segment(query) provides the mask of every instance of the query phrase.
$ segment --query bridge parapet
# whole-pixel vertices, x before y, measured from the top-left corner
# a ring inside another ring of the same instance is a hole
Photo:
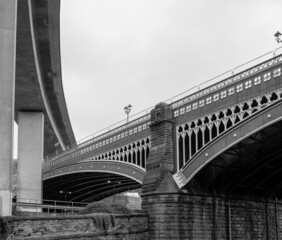
[[[248,69],[231,77],[217,83],[213,85],[177,101],[171,104],[176,125],[201,116],[205,113],[206,114],[214,112],[221,108],[224,108],[237,103],[239,98],[242,102],[243,101],[251,97],[253,97],[276,88],[275,84],[270,80],[280,75],[281,73],[281,67],[277,66],[282,63],[282,56],[280,55],[275,57]]]
[[[82,143],[77,146],[80,148],[86,146],[95,142],[100,142],[99,145],[104,145],[120,139],[121,138],[126,137],[133,134],[141,131],[147,128],[148,128],[150,121],[150,114],[147,114],[141,117],[114,129],[107,132]]]
[[[78,162],[89,161],[112,160],[121,161],[138,166],[145,169],[145,163],[149,153],[150,143],[150,133],[149,129],[150,119],[150,115],[146,115],[106,133],[89,140],[50,159],[45,160],[43,167],[44,172],[63,166],[71,165]]]

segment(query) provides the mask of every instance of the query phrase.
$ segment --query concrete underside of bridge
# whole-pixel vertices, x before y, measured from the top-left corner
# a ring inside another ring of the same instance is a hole
[[[41,112],[45,114],[44,127],[44,155],[54,152],[59,149],[75,144],[75,138],[72,129],[67,110],[63,91],[61,71],[60,54],[60,29],[59,25],[60,1],[37,0],[35,1],[31,0],[29,5],[29,0],[18,0],[16,50],[16,73],[15,96],[15,119],[17,122],[17,114],[19,111],[34,112]]]
[[[76,145],[75,139],[70,122],[64,96],[61,75],[60,50],[60,38],[59,23],[60,1],[48,0],[20,0],[16,1],[1,1],[0,16],[0,33],[1,37],[0,46],[0,73],[1,91],[0,98],[1,102],[0,135],[1,164],[0,195],[0,215],[11,215],[12,179],[13,139],[14,121],[19,122],[19,133],[27,138],[19,142],[19,157],[18,162],[21,167],[17,170],[22,172],[18,175],[17,183],[20,189],[20,197],[24,196],[30,198],[34,197],[33,193],[37,194],[37,198],[41,199],[41,167],[43,156],[72,145]],[[33,179],[37,183],[32,187],[22,179],[34,177],[30,171],[31,167],[37,177]],[[26,117],[24,121],[18,116],[29,115],[40,115],[40,120],[35,122],[36,117]],[[42,151],[42,134],[44,139],[44,151]],[[39,137],[36,139],[37,132]],[[33,137],[34,142],[30,141]],[[41,124],[33,124],[39,122]],[[38,151],[34,151],[38,147]]]
[[[108,172],[82,172],[78,173],[74,173],[63,175],[43,181],[43,200],[53,200],[81,202],[89,202],[98,201],[112,195],[135,189],[141,188],[141,183],[133,179],[120,175]]]

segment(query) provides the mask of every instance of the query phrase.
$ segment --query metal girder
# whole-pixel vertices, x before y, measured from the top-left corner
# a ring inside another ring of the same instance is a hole
[[[44,191],[48,191],[51,187],[51,189],[56,186],[57,187],[59,187],[65,184],[66,183],[62,182],[64,180],[63,176],[59,176],[56,178],[52,179],[52,183],[48,183],[48,187],[45,187],[44,185]],[[86,180],[95,178],[99,178],[99,176],[95,175],[87,175],[89,176],[80,177],[79,180]],[[73,183],[77,182],[77,179],[70,179],[69,181],[68,179],[68,184],[71,185]],[[101,181],[98,179],[94,180],[93,179],[93,184],[96,181]],[[51,180],[46,180],[43,184],[47,182],[50,182]],[[76,186],[79,186],[80,184],[76,184]],[[81,173],[81,175],[84,174],[86,173]],[[58,178],[60,179],[56,180],[54,180]],[[109,173],[109,177],[111,176]],[[83,183],[81,184],[82,186],[83,184]],[[45,185],[47,185],[46,183]],[[105,176],[106,178],[106,175]]]
[[[274,160],[273,157],[275,157],[277,153],[278,152],[274,153],[270,156],[268,156],[260,161],[259,161],[260,163],[257,162],[253,164],[239,173],[233,180],[234,181],[229,182],[229,184],[225,186],[226,187],[222,190],[225,192],[232,192],[233,189],[236,188],[236,185],[240,185],[241,183],[245,181],[267,165],[269,164],[269,161],[273,161]]]
[[[119,184],[114,185],[118,187],[119,188],[113,187],[114,186],[109,183],[108,184],[106,180],[105,182],[107,183],[102,183],[94,185],[90,185],[87,183],[85,183],[86,187],[80,188],[77,190],[73,191],[74,193],[78,193],[78,197],[72,198],[75,199],[80,198],[88,194],[87,190],[92,190],[94,186],[95,187],[95,191],[103,191],[104,193],[104,190],[115,188],[113,189],[117,190],[122,187],[121,186],[132,183],[132,180],[119,180],[120,184],[118,185]],[[83,193],[80,193],[81,192]]]
[[[277,118],[272,120],[271,124],[266,124],[262,129],[262,125],[254,124],[253,133],[245,138],[228,148],[206,165],[193,177],[193,181],[186,186],[188,190],[192,189],[196,182],[202,189],[203,193],[210,193],[214,189],[222,194],[236,195],[247,194],[254,196],[260,196],[278,194],[282,196],[282,185],[277,177],[282,170],[282,164],[279,160],[282,153],[281,147],[282,141],[282,119],[280,114],[282,105],[279,103],[266,113],[259,114],[249,122],[247,127],[242,127],[242,129],[252,129],[251,123],[259,119],[264,125],[269,120],[269,116],[274,116]],[[199,155],[198,159],[201,161],[210,157],[209,152],[209,148],[216,153],[211,146],[204,151],[203,156]],[[235,134],[231,132],[227,140],[235,139]],[[188,176],[194,167],[183,173]],[[221,139],[214,143],[221,147],[224,144],[219,144]],[[256,131],[255,126],[259,126],[259,131]],[[201,166],[199,162],[196,166]],[[243,137],[245,133],[241,132]],[[193,162],[188,166],[190,167]]]
[[[135,188],[137,186],[141,187],[141,184],[130,178],[112,173],[90,172],[86,173],[82,172],[80,173],[64,175],[58,177],[59,181],[54,178],[44,181],[44,195],[53,200],[63,200],[63,196],[59,191],[72,192],[68,196],[68,200],[75,201],[86,201],[93,195],[101,195],[106,194],[107,196],[111,195]]]
[[[266,198],[276,195],[275,193],[279,191],[281,188],[282,190],[282,182],[280,182],[280,183],[276,185],[272,188],[269,189],[264,195],[265,199]]]
[[[131,187],[129,189],[128,186],[123,187],[121,190],[121,191],[114,193],[111,191],[104,192],[96,195],[94,195],[83,200],[85,201],[82,202],[91,202],[100,200],[110,196],[114,195],[118,193],[125,192],[127,191],[136,189],[141,188],[141,185],[139,184],[134,184],[129,186]]]
[[[282,168],[278,169],[271,174],[266,177],[260,181],[254,186],[249,190],[251,191],[248,191],[248,194],[250,194],[260,186],[264,183],[270,179],[275,175],[281,172],[282,170]]]

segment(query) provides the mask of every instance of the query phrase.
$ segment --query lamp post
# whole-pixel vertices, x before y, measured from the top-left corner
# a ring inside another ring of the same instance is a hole
[[[130,103],[129,105],[124,107],[125,113],[126,115],[127,113],[127,119],[126,123],[128,123],[129,119],[129,114],[131,111],[132,106]]]
[[[108,180],[107,183],[109,184],[113,184],[114,192],[114,203],[115,201],[115,197],[116,193],[115,195],[115,189],[116,185],[120,185],[121,183],[121,181],[114,181]]]
[[[280,38],[282,34],[278,31],[274,34],[274,35],[277,42],[277,43],[281,43],[282,42],[282,38],[281,40]]]
[[[71,195],[72,193],[73,192],[67,191],[60,190],[59,194],[60,192],[60,194],[64,194],[64,199],[65,203],[67,199],[67,195]]]

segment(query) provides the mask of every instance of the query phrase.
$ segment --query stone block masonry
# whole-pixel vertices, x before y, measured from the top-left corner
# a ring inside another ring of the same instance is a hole
[[[9,230],[10,234],[14,232],[14,233],[11,239],[17,240],[18,239],[33,240],[42,239],[40,240],[75,239],[86,240],[90,239],[105,240],[145,240],[149,239],[148,236],[147,215],[142,214],[120,215],[94,214],[89,215],[67,216],[55,216],[33,217],[9,217]],[[8,236],[1,235],[0,239],[7,239]]]
[[[151,123],[150,127],[151,131],[151,145],[150,154],[148,159],[146,163],[146,174],[143,181],[142,186],[142,193],[144,193],[156,191],[167,174],[172,174],[174,165],[173,160],[173,128],[172,113],[169,105],[163,103],[159,103],[151,112]]]
[[[282,234],[281,230],[282,218],[282,203],[273,200],[259,199],[250,199],[246,200],[215,196],[194,195],[181,193],[149,193],[143,195],[143,209],[148,215],[143,214],[125,215],[97,215],[73,216],[31,217],[27,218],[11,217],[12,221],[10,227],[10,232],[16,231],[12,239],[24,239],[28,240],[41,239],[49,240],[54,239],[77,239],[86,240],[91,239],[102,240],[115,240],[119,239],[128,240],[192,240],[190,239],[201,240],[225,239],[232,240],[253,240],[264,239],[268,240],[281,239]]]
[[[180,240],[193,239],[210,240],[214,239],[218,240],[222,239],[235,240],[253,240],[264,239],[268,240],[281,239],[282,233],[282,203],[273,200],[259,199],[248,200],[232,199],[224,197],[219,197],[199,195],[192,195],[181,193],[167,193],[163,194],[160,193],[156,194],[143,195],[143,209],[149,213],[149,221],[148,223],[150,240]]]

